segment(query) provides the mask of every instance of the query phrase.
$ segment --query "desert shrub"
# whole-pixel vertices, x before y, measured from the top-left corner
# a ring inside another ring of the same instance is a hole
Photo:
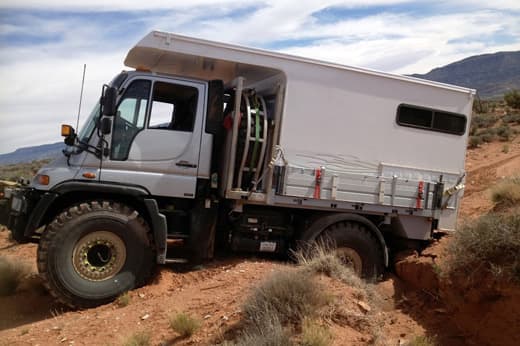
[[[491,195],[492,201],[501,207],[512,207],[516,205],[520,205],[520,176],[517,176],[504,179],[492,188]]]
[[[125,307],[129,305],[131,301],[131,297],[129,293],[130,292],[125,292],[118,296],[118,297],[116,300],[116,304],[120,307]]]
[[[13,294],[20,285],[24,279],[28,276],[30,272],[30,268],[26,263],[18,261],[14,262],[4,257],[0,257],[0,296],[5,296]]]
[[[286,330],[283,327],[278,316],[277,312],[268,310],[259,310],[260,314],[259,319],[253,323],[248,324],[239,337],[234,345],[239,346],[247,346],[251,345],[260,346],[272,346],[285,345],[289,346],[294,345],[290,338],[290,333]]]
[[[471,129],[476,129],[489,128],[493,126],[497,121],[497,119],[494,115],[486,114],[474,114],[471,120]]]
[[[509,141],[513,135],[514,133],[514,131],[507,125],[502,125],[496,129],[496,133],[502,141]]]
[[[315,321],[309,319],[305,319],[303,325],[301,339],[301,346],[326,346],[332,344],[332,336],[329,329],[319,324]]]
[[[495,128],[485,128],[487,129],[482,129],[482,130],[478,132],[478,136],[482,139],[483,142],[489,143],[495,140],[497,131]]]
[[[516,109],[520,109],[520,92],[517,90],[510,90],[512,91],[508,92],[504,95],[504,100],[509,107]]]
[[[298,264],[302,266],[304,270],[308,270],[312,273],[320,273],[339,280],[352,287],[365,289],[366,285],[355,273],[352,268],[346,265],[342,261],[336,254],[333,247],[323,243],[310,245],[305,249],[292,253]]]
[[[124,346],[149,346],[151,337],[149,333],[147,332],[140,331],[133,334],[126,339],[123,343]]]
[[[25,179],[29,179],[34,176],[39,169],[44,165],[50,162],[50,160],[40,160],[38,161],[33,161],[28,163],[24,163],[5,165],[0,165],[0,180],[17,181],[20,177],[24,177]]]
[[[503,116],[502,120],[503,120],[504,123],[513,123],[520,124],[520,114],[510,114]]]
[[[179,313],[170,317],[169,323],[171,328],[176,332],[182,337],[189,337],[193,335],[200,327],[200,322],[196,319],[185,313]]]
[[[243,311],[247,321],[257,321],[263,317],[266,311],[270,313],[275,313],[282,324],[287,322],[300,323],[303,318],[311,316],[321,307],[329,301],[329,297],[320,285],[314,281],[310,273],[304,271],[288,270],[274,273],[258,286],[253,291],[244,304]]]
[[[416,336],[415,338],[410,341],[407,345],[408,346],[435,346],[436,343],[435,342],[434,338],[433,338],[426,336]]]
[[[448,264],[449,274],[462,273],[471,279],[485,271],[492,274],[496,277],[520,283],[520,207],[508,214],[488,214],[465,224],[455,235],[449,247],[450,258]]]
[[[468,146],[470,148],[475,148],[482,144],[483,142],[482,138],[479,136],[471,136],[469,137]]]

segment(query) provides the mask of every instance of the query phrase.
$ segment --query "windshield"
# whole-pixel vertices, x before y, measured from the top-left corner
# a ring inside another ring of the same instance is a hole
[[[78,138],[80,142],[88,142],[93,131],[95,127],[96,121],[99,115],[100,106],[99,102],[98,102],[88,117],[80,131],[79,130]]]
[[[89,140],[95,128],[97,120],[99,117],[100,109],[100,105],[99,100],[96,105],[85,122],[78,134],[78,138],[80,142],[87,143]],[[119,74],[115,76],[109,84],[111,87],[119,88],[126,78],[127,78],[128,74],[125,70]]]

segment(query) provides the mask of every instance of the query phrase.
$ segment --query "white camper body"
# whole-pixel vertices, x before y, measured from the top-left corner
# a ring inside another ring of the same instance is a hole
[[[438,227],[450,229],[454,227],[460,200],[467,139],[475,90],[402,76],[389,74],[254,49],[196,39],[157,31],[150,33],[129,51],[124,64],[136,68],[145,68],[157,73],[207,80],[220,79],[235,89],[240,85],[241,90],[253,89],[260,95],[275,95],[275,105],[272,116],[275,127],[266,156],[262,174],[268,182],[262,191],[248,191],[235,181],[240,169],[234,164],[237,142],[233,142],[232,132],[237,130],[236,126],[229,132],[225,158],[227,165],[220,179],[225,179],[223,196],[245,203],[250,203],[312,208],[353,210],[399,216],[396,220],[409,238],[427,239],[430,233],[432,217],[439,220]],[[464,130],[454,133],[415,124],[399,123],[398,110],[402,105],[459,115],[459,124]],[[273,166],[267,163],[278,156],[276,164],[284,166],[283,176],[272,184]],[[434,188],[440,181],[443,187],[442,196]]]

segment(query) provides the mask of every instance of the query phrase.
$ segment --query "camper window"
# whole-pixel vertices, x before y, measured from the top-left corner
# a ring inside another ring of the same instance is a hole
[[[413,127],[433,131],[448,133],[458,135],[463,135],[465,131],[467,119],[463,114],[453,113],[422,107],[402,104],[398,106],[397,115],[397,123],[402,126]]]

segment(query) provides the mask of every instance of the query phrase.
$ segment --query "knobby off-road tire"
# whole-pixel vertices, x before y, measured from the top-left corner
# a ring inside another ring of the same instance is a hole
[[[322,234],[318,237],[318,243],[328,244],[336,249],[337,254],[346,265],[351,265],[356,273],[363,278],[371,280],[378,278],[384,272],[384,253],[380,243],[374,235],[363,225],[359,223],[346,221],[336,223],[326,228]]]
[[[116,203],[92,201],[75,206],[63,212],[48,225],[40,240],[37,256],[38,271],[50,293],[64,304],[74,308],[89,308],[110,302],[121,293],[145,284],[153,272],[155,255],[152,244],[150,228],[136,211],[126,206]]]

